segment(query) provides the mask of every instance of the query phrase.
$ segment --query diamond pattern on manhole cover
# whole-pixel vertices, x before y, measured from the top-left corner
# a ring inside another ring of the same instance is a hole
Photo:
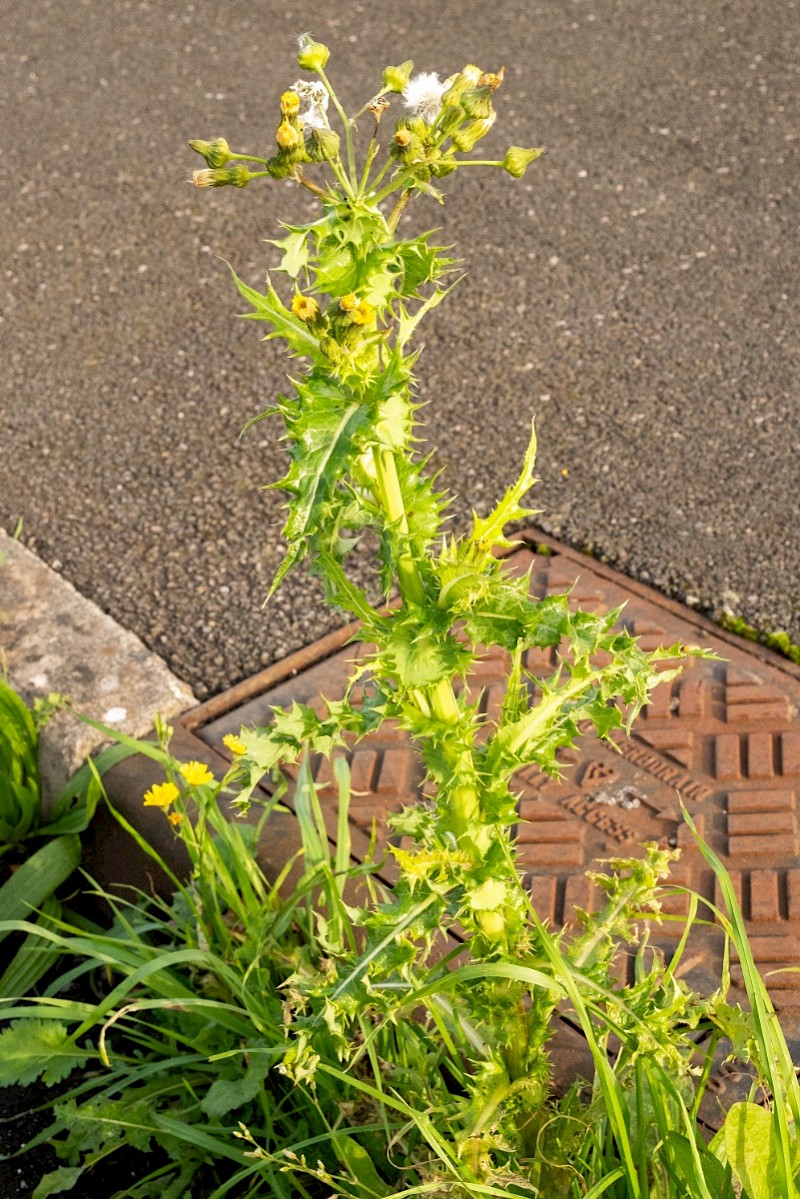
[[[676,884],[690,886],[712,902],[722,902],[716,882],[680,817],[680,800],[687,806],[703,835],[728,867],[746,919],[756,963],[763,974],[800,965],[800,869],[796,797],[800,782],[800,672],[790,664],[722,634],[708,622],[605,567],[559,546],[551,556],[536,557],[525,547],[508,559],[514,571],[532,570],[532,590],[539,596],[572,590],[572,602],[588,609],[608,609],[626,603],[622,620],[647,649],[677,641],[705,645],[726,661],[690,660],[677,680],[656,690],[653,701],[636,722],[631,739],[615,736],[618,753],[587,734],[565,758],[564,780],[556,781],[529,767],[515,779],[520,795],[517,835],[521,860],[539,914],[557,925],[570,920],[575,907],[592,908],[592,887],[584,872],[600,858],[632,855],[646,839],[682,848],[671,878]],[[387,812],[413,801],[420,794],[421,772],[407,740],[399,729],[387,726],[351,750],[355,846],[365,847],[374,822],[385,840]],[[198,735],[224,753],[222,737],[244,725],[268,723],[270,708],[296,699],[312,703],[343,694],[350,664],[367,647],[351,645],[293,675],[289,673],[260,694],[196,729]],[[501,701],[505,674],[502,653],[479,660],[468,684],[490,719]],[[710,927],[694,937],[693,981],[712,987],[720,977],[722,938]],[[791,1019],[792,1036],[800,1035],[800,974],[789,970],[767,978],[774,1003]],[[335,830],[334,795],[327,762],[315,761],[316,781],[326,785],[331,831]],[[535,674],[553,669],[555,651],[531,650],[526,666]],[[679,915],[688,909],[688,898],[677,894],[665,903],[665,913]],[[683,925],[665,922],[658,935],[667,944]],[[734,986],[742,981],[733,964]]]

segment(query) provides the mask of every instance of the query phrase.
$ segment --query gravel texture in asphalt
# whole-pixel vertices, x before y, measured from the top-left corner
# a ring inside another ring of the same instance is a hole
[[[166,659],[201,697],[220,690],[332,628],[316,585],[297,572],[265,611],[260,604],[280,555],[281,496],[260,488],[283,473],[275,426],[265,421],[240,439],[238,431],[280,391],[287,361],[256,325],[233,319],[242,309],[222,257],[256,287],[277,253],[263,239],[279,236],[278,220],[309,219],[312,199],[285,182],[201,193],[185,183],[200,160],[186,148],[187,138],[225,135],[235,148],[271,154],[279,93],[297,77],[294,37],[308,28],[333,49],[328,72],[353,108],[377,90],[382,65],[412,57],[420,69],[448,74],[470,61],[507,71],[485,157],[501,156],[507,144],[544,145],[549,153],[518,183],[501,172],[465,171],[447,180],[448,207],[423,200],[409,210],[404,229],[441,226],[443,243],[456,243],[469,272],[458,289],[429,319],[419,377],[427,428],[452,493],[456,524],[488,506],[516,473],[534,413],[540,437],[538,504],[542,527],[688,603],[715,611],[725,604],[751,622],[800,637],[800,545],[796,522],[800,421],[797,329],[799,73],[798,0],[602,0],[509,0],[501,5],[397,0],[391,5],[143,0],[43,0],[6,9],[2,63],[2,351],[0,523],[12,531],[21,518],[25,543]]]

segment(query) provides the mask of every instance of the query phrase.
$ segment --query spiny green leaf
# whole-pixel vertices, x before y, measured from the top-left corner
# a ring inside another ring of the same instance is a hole
[[[431,230],[415,238],[400,243],[397,249],[405,269],[400,294],[409,297],[418,295],[419,288],[428,282],[433,282],[457,263],[457,259],[447,257],[442,253],[447,247],[431,246],[428,241],[436,230]]]
[[[252,313],[244,314],[243,319],[265,320],[273,324],[273,331],[266,335],[266,339],[283,338],[294,353],[299,356],[308,356],[318,365],[327,364],[327,359],[320,346],[319,340],[310,331],[308,326],[293,315],[282,303],[275,290],[269,282],[267,293],[263,294],[245,284],[231,267],[234,280],[240,293],[256,310]]]
[[[514,543],[504,536],[504,529],[507,524],[528,519],[538,514],[536,510],[522,506],[522,500],[534,483],[534,470],[537,448],[536,428],[532,422],[529,444],[525,456],[521,472],[516,482],[510,487],[491,513],[486,518],[480,519],[475,515],[470,542],[475,547],[480,559],[485,560],[495,547],[511,548]]]
[[[471,658],[470,652],[451,635],[442,635],[421,627],[415,623],[396,620],[377,657],[381,665],[381,673],[395,676],[404,688],[411,689],[428,687],[465,670]]]
[[[414,313],[410,315],[404,304],[400,304],[400,317],[398,321],[396,344],[398,348],[402,349],[408,344],[421,320],[431,311],[441,303],[457,284],[458,280],[448,288],[437,287],[430,297],[421,303]]]
[[[293,279],[297,279],[302,269],[308,265],[308,238],[310,230],[310,226],[294,226],[281,222],[284,228],[289,231],[287,237],[279,240],[269,240],[269,243],[284,251],[278,270],[288,275]]]
[[[397,281],[402,278],[403,270],[402,262],[394,245],[374,250],[368,257],[360,274],[358,287],[359,295],[382,314],[396,294]]]
[[[269,590],[271,596],[287,572],[305,553],[309,538],[316,532],[330,526],[326,504],[331,498],[340,480],[351,475],[352,459],[362,450],[355,440],[355,435],[366,419],[363,408],[353,393],[341,387],[328,376],[313,374],[305,384],[298,384],[299,405],[293,411],[286,407],[287,435],[291,443],[292,460],[287,474],[275,485],[290,492],[286,507],[289,513],[283,530],[289,548]]]

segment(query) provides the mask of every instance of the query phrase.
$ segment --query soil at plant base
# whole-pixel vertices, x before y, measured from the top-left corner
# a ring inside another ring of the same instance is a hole
[[[77,1073],[55,1087],[47,1087],[40,1083],[23,1087],[10,1087],[0,1091],[0,1158],[19,1152],[53,1121],[53,1103],[85,1078],[85,1074]],[[139,1181],[148,1170],[158,1164],[157,1156],[147,1157],[134,1150],[121,1150],[93,1168],[69,1191],[70,1199],[102,1199]],[[57,1167],[60,1163],[50,1143],[43,1143],[17,1157],[0,1161],[0,1196],[5,1199],[32,1195],[43,1176]]]

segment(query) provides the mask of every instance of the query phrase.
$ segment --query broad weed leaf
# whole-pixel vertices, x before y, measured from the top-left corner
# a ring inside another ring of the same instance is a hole
[[[773,1114],[755,1103],[743,1102],[734,1104],[728,1111],[722,1131],[725,1154],[735,1176],[747,1193],[750,1199],[776,1199],[776,1183],[781,1173],[780,1163],[781,1153]],[[797,1151],[795,1146],[795,1165],[797,1160]],[[794,1195],[799,1194],[795,1188]]]
[[[64,1024],[53,1020],[17,1020],[0,1034],[0,1085],[27,1085],[41,1078],[45,1085],[51,1086],[68,1076],[74,1069],[81,1067],[89,1060],[90,1054],[81,1050],[75,1045]]]
[[[201,1108],[205,1115],[212,1119],[217,1119],[242,1107],[257,1096],[272,1065],[277,1053],[260,1053],[255,1055],[244,1073],[234,1078],[220,1078],[214,1081],[201,1102]]]
[[[84,1171],[84,1166],[62,1166],[42,1176],[33,1194],[31,1199],[47,1199],[51,1196],[63,1193],[72,1190]]]

